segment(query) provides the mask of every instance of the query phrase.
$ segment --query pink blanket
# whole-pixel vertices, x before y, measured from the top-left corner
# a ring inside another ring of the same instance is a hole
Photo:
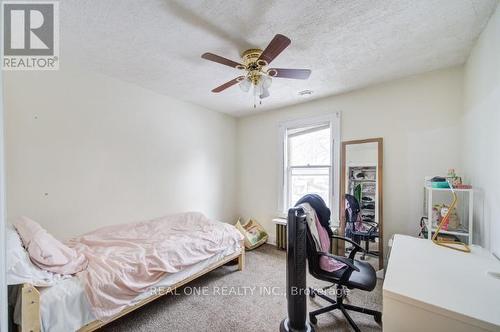
[[[200,213],[185,213],[165,217],[149,221],[105,227],[70,240],[67,245],[86,256],[89,262],[87,269],[77,274],[84,285],[86,294],[94,314],[98,319],[105,320],[118,313],[131,304],[134,298],[158,282],[168,273],[175,273],[224,251],[229,247],[235,247],[244,238],[234,226],[220,222],[210,220]]]

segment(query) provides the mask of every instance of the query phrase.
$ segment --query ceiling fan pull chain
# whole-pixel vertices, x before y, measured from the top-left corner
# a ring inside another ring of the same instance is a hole
[[[254,106],[254,110],[256,107],[256,103],[257,93],[258,85],[254,83],[253,86],[253,94]]]

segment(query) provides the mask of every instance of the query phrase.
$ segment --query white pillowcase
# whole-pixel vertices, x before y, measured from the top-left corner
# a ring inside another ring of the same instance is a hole
[[[69,278],[71,276],[65,276],[49,272],[41,269],[32,263],[26,250],[23,248],[21,240],[16,230],[10,225],[6,225],[6,251],[7,263],[6,267],[7,271],[7,285],[13,285],[25,283],[30,283],[36,286],[50,286],[63,279]]]

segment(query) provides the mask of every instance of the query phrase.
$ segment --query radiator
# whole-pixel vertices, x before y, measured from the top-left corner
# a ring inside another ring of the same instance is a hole
[[[276,245],[278,249],[286,250],[287,248],[287,230],[286,219],[283,219],[283,222],[282,220],[276,221],[275,219],[276,227]]]

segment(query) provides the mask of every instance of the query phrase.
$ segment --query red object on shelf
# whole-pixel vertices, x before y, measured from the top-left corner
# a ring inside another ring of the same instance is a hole
[[[452,186],[456,189],[472,189],[472,185],[464,184],[459,184]]]

